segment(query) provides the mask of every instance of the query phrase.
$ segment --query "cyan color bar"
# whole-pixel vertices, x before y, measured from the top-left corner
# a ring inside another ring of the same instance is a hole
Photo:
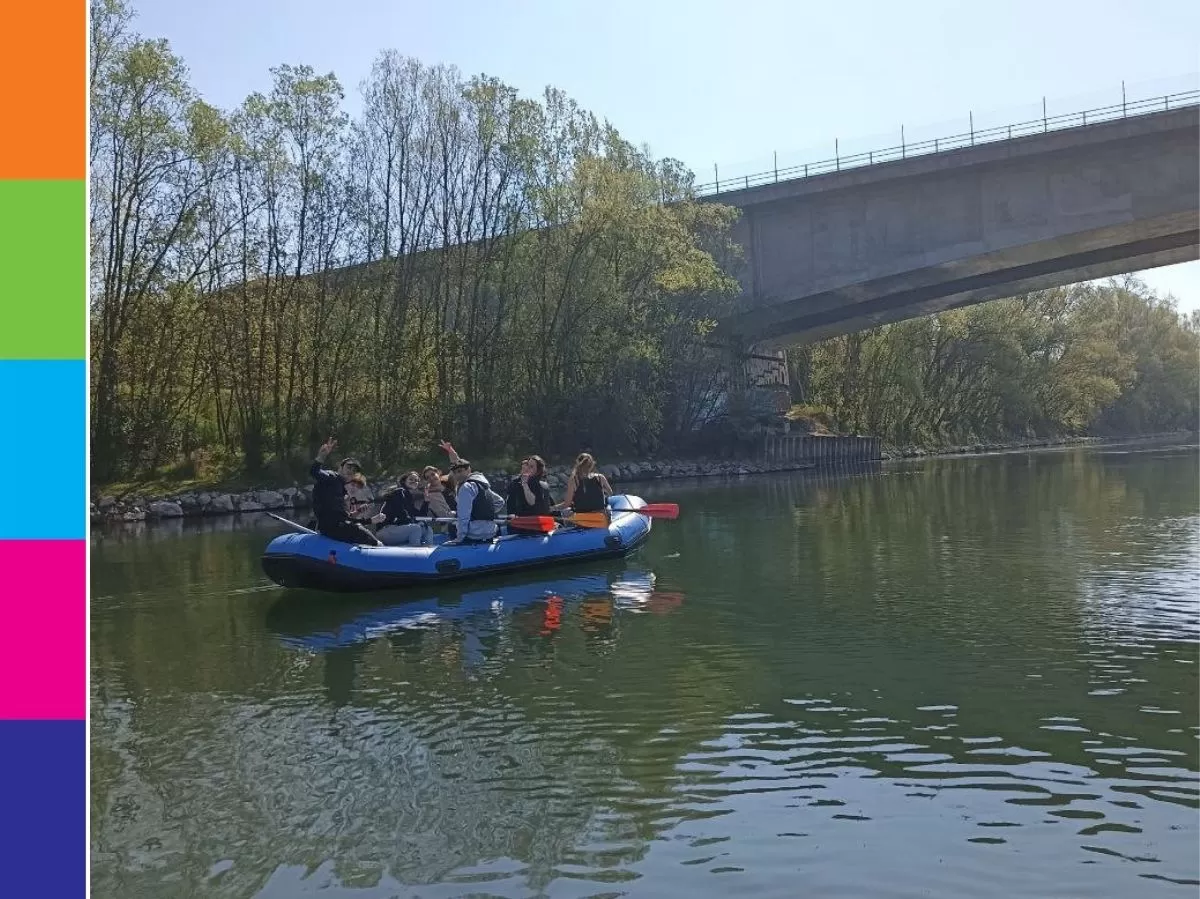
[[[0,539],[85,539],[87,535],[86,452],[88,438],[86,420],[87,377],[85,360],[0,360],[0,429],[5,445],[6,488],[0,492]]]

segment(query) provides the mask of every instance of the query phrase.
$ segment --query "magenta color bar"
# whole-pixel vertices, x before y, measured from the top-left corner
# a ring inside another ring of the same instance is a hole
[[[85,719],[87,715],[87,675],[86,604],[81,600],[87,589],[86,542],[81,540],[0,540],[0,618],[4,626],[0,634],[0,719]]]

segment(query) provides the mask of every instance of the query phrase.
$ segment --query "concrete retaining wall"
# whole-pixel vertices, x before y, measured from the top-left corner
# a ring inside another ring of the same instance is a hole
[[[876,461],[881,458],[881,441],[879,437],[790,435],[771,435],[764,438],[762,458],[764,464],[811,463],[821,466],[858,463]]]

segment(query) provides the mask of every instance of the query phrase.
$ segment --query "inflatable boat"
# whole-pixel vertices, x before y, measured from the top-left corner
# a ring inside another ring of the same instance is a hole
[[[647,506],[639,496],[618,495],[609,498],[610,521],[608,527],[561,527],[547,535],[502,535],[487,543],[445,545],[446,537],[435,535],[436,543],[418,547],[372,547],[347,544],[315,533],[294,533],[278,536],[267,546],[262,558],[262,569],[271,580],[282,586],[338,591],[373,590],[479,577],[506,572],[625,556],[639,548],[651,531],[651,517],[632,511]]]

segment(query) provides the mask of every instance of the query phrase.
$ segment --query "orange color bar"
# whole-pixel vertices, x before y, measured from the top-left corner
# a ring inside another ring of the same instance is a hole
[[[0,179],[60,179],[81,180],[86,177],[87,45],[87,0],[6,0],[0,3],[0,135]]]

